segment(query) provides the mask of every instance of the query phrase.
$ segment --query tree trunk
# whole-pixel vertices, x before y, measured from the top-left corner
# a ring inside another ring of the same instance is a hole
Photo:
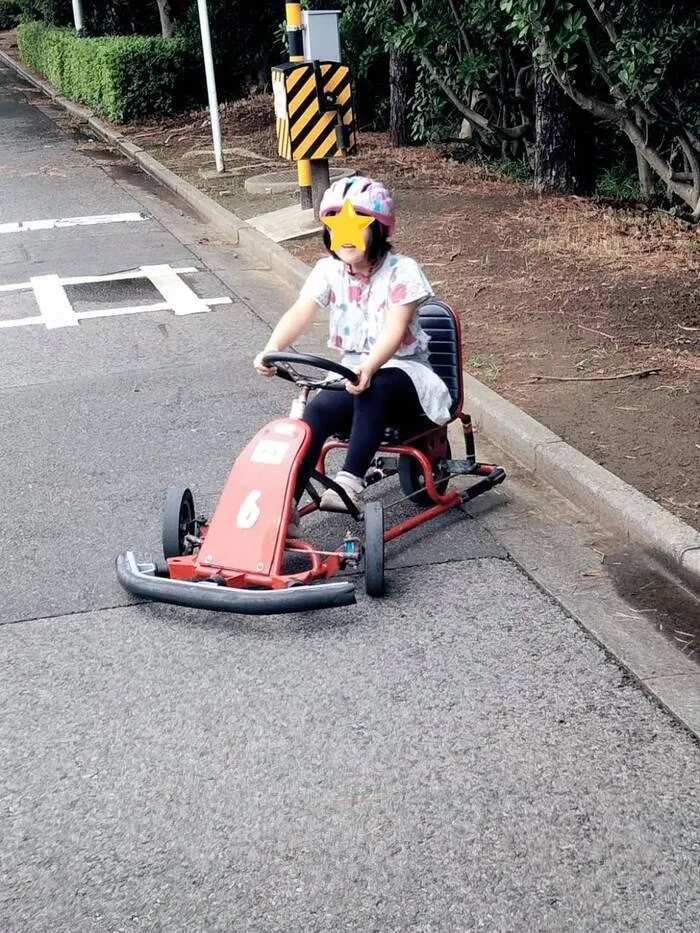
[[[161,25],[162,36],[168,38],[172,37],[174,33],[174,26],[172,18],[170,0],[156,0],[158,8]]]
[[[413,66],[411,54],[391,50],[389,63],[390,77],[390,138],[392,146],[398,147],[408,145],[410,140],[409,119],[409,101],[412,94],[413,76]]]
[[[654,177],[650,166],[639,150],[635,147],[639,184],[641,196],[644,200],[649,200],[653,194],[654,190]],[[642,120],[638,120],[640,131],[646,135],[647,129]]]
[[[593,128],[590,122],[563,91],[547,69],[535,64],[535,173],[534,188],[539,193],[552,192],[585,194],[590,192],[594,186]]]

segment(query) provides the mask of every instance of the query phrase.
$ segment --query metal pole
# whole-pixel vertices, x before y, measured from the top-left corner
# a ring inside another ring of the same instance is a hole
[[[84,26],[84,20],[82,8],[82,0],[72,0],[73,11],[75,28],[78,32],[83,30]]]
[[[290,62],[297,62],[304,61],[302,30],[302,12],[299,0],[294,0],[286,3],[286,13],[287,31],[289,46]],[[313,207],[311,165],[308,160],[301,160],[297,161],[298,181],[302,211]]]
[[[198,7],[208,96],[214,151],[217,171],[221,173],[225,171],[222,148],[222,141],[219,114],[209,22],[207,0],[198,0]]]

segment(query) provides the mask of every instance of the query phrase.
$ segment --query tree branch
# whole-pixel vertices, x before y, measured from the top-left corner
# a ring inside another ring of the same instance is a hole
[[[449,4],[459,31],[466,51],[470,54],[472,54],[472,49],[464,25],[459,16],[455,5],[454,0],[449,0]]]
[[[617,32],[613,22],[609,18],[604,15],[603,11],[598,8],[594,2],[594,0],[587,0],[587,3],[592,13],[595,18],[614,44],[616,44],[618,40]]]

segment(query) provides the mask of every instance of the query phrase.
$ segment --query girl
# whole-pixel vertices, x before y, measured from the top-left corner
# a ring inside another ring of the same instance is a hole
[[[343,468],[334,479],[360,509],[365,475],[388,427],[397,427],[406,435],[416,432],[424,416],[438,426],[449,421],[451,400],[447,387],[428,364],[428,338],[420,326],[417,308],[422,300],[435,294],[416,261],[394,252],[388,238],[396,225],[392,196],[383,184],[361,176],[338,180],[326,190],[320,208],[321,220],[338,215],[348,199],[356,214],[373,218],[363,232],[364,250],[348,242],[331,249],[331,236],[327,227],[322,234],[329,255],[315,265],[293,306],[281,317],[263,351],[256,356],[253,366],[264,376],[272,376],[276,370],[261,363],[265,353],[285,350],[306,330],[318,308],[328,309],[330,329],[328,345],[342,352],[342,363],[360,376],[357,385],[346,384],[346,392],[321,390],[309,401],[303,418],[312,430],[312,441],[298,476],[295,495],[296,503],[301,498],[326,438],[338,434],[348,437],[348,448]],[[327,489],[321,499],[321,509],[345,512],[346,506],[335,490]],[[290,537],[298,532],[294,516],[289,528]]]

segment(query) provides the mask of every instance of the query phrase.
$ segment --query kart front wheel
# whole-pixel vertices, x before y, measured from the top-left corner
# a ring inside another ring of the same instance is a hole
[[[168,489],[163,516],[162,539],[163,551],[165,559],[181,556],[192,552],[193,548],[186,540],[186,536],[194,531],[195,510],[192,492],[189,488],[182,486],[173,486]]]
[[[385,556],[384,529],[384,511],[381,503],[373,501],[367,504],[364,511],[364,524],[365,528],[364,555],[365,587],[367,595],[374,598],[383,596],[385,591],[385,576],[384,572]]]

